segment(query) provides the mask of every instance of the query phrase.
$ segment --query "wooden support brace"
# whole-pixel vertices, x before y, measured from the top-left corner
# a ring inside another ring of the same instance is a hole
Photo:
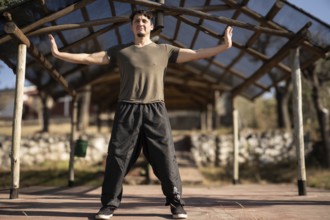
[[[50,74],[59,84],[63,86],[66,91],[72,96],[76,96],[76,91],[70,88],[69,87],[68,83],[62,76],[52,65],[40,52],[35,46],[31,44],[31,43],[24,33],[18,28],[14,22],[7,22],[4,29],[6,33],[12,35],[21,42],[26,45],[29,52]]]

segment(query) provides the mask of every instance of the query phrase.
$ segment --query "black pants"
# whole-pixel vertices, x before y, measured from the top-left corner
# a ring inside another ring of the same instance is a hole
[[[114,124],[108,150],[104,180],[102,187],[102,192],[101,201],[103,206],[109,206],[118,207],[121,201],[123,189],[122,185],[124,177],[132,167],[138,158],[143,145],[143,152],[147,160],[153,168],[153,171],[160,181],[163,193],[166,197],[166,204],[175,203],[179,203],[183,205],[181,198],[182,186],[179,172],[175,157],[175,151],[171,131],[170,123],[167,114],[166,108],[164,103],[160,102],[148,104],[137,104],[120,102],[117,107],[114,120]]]

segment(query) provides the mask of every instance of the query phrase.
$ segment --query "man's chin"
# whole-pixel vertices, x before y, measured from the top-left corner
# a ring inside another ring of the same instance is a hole
[[[140,37],[140,38],[145,36],[146,35],[142,33],[138,33],[137,36]]]

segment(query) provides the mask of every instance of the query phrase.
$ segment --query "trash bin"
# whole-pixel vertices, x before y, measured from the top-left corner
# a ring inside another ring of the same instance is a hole
[[[78,157],[85,157],[86,155],[88,145],[88,141],[80,139],[78,139],[77,141],[76,139],[75,148],[75,153],[74,155]]]

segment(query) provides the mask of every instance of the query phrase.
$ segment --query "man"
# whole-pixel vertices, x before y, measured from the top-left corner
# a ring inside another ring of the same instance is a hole
[[[113,216],[115,209],[119,207],[122,196],[122,183],[125,176],[136,161],[143,147],[143,152],[146,158],[151,165],[155,174],[160,181],[163,193],[166,197],[166,205],[170,206],[173,218],[187,218],[187,214],[183,207],[185,203],[181,200],[182,190],[180,175],[175,158],[175,151],[171,133],[171,129],[164,102],[164,84],[163,80],[166,69],[169,62],[181,63],[214,56],[232,46],[232,28],[228,27],[225,32],[224,43],[215,47],[197,50],[186,49],[164,44],[156,44],[150,40],[150,34],[154,27],[152,21],[152,13],[144,10],[132,12],[131,19],[131,25],[134,36],[134,42],[123,45],[118,45],[107,50],[90,54],[81,53],[75,54],[58,51],[56,43],[53,37],[49,35],[52,53],[55,57],[69,62],[83,64],[115,64],[119,66],[120,76],[120,92],[109,146],[101,197],[102,207],[96,215],[95,219],[108,219]]]

